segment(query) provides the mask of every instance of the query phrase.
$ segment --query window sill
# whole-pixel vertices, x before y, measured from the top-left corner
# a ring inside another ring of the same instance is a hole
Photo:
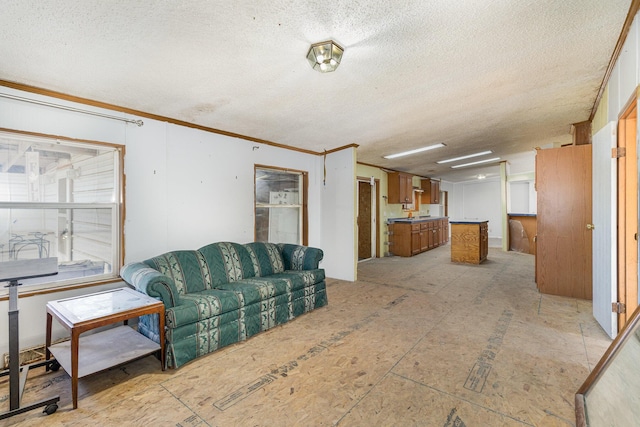
[[[112,276],[108,277],[96,277],[96,279],[90,282],[74,283],[70,283],[66,284],[62,283],[56,283],[26,286],[25,288],[18,288],[20,298],[31,297],[41,295],[61,292],[86,288],[120,282],[124,283],[121,278]],[[0,302],[9,300],[8,290],[8,286],[5,285],[3,288],[0,288]]]

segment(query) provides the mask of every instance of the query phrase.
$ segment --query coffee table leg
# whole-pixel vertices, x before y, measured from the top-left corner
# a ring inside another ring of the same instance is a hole
[[[77,409],[78,403],[78,370],[79,338],[79,334],[72,328],[71,335],[71,373],[72,389],[73,409]]]
[[[164,306],[159,313],[159,329],[160,349],[161,354],[160,356],[161,368],[164,372],[166,363],[165,356],[165,321]]]
[[[51,331],[52,327],[52,316],[51,314],[47,312],[46,329],[45,357],[45,360],[50,360],[51,356],[51,351],[50,353],[49,348],[51,344],[51,339],[52,335]],[[50,371],[50,367],[48,363],[46,366],[46,371]]]

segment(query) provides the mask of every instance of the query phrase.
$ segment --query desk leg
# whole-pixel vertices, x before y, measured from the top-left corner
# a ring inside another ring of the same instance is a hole
[[[73,409],[77,409],[78,403],[78,371],[79,339],[79,333],[75,329],[71,329],[71,375],[72,389]]]
[[[45,358],[47,361],[51,359],[51,353],[49,350],[50,344],[51,346],[52,332],[52,316],[51,314],[47,312],[46,327],[46,332],[45,353],[46,357]],[[46,366],[46,371],[50,371],[50,366],[48,363]]]

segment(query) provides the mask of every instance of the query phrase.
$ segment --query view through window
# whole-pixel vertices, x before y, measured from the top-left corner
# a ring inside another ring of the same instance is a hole
[[[116,276],[119,270],[121,233],[120,220],[121,178],[121,151],[118,146],[10,132],[0,132],[0,262],[54,257],[58,258],[58,275],[20,281],[25,285],[48,287],[82,283]]]
[[[283,243],[306,244],[306,173],[299,171],[295,171],[256,166],[255,171],[255,237],[256,241]]]

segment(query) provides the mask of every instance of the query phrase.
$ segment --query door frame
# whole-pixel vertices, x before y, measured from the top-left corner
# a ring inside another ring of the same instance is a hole
[[[638,177],[637,140],[637,94],[634,93],[620,114],[618,122],[618,184],[617,188],[618,196],[618,281],[617,286],[618,302],[625,305],[625,309],[622,313],[618,313],[618,332],[620,332],[627,322],[638,304],[638,243],[637,239],[638,227]],[[620,155],[620,149],[624,150],[624,155]]]
[[[380,227],[379,223],[380,217],[380,181],[378,178],[357,176],[356,183],[363,182],[373,183],[374,191],[372,191],[372,207],[371,212],[372,216],[371,220],[372,226],[372,231],[371,236],[372,240],[371,245],[376,250],[372,252],[373,257],[378,258],[380,257]],[[359,194],[356,194],[356,201],[358,205],[356,208],[356,214],[359,214]],[[358,192],[359,190],[359,185],[355,185]],[[364,261],[371,258],[361,260]]]

